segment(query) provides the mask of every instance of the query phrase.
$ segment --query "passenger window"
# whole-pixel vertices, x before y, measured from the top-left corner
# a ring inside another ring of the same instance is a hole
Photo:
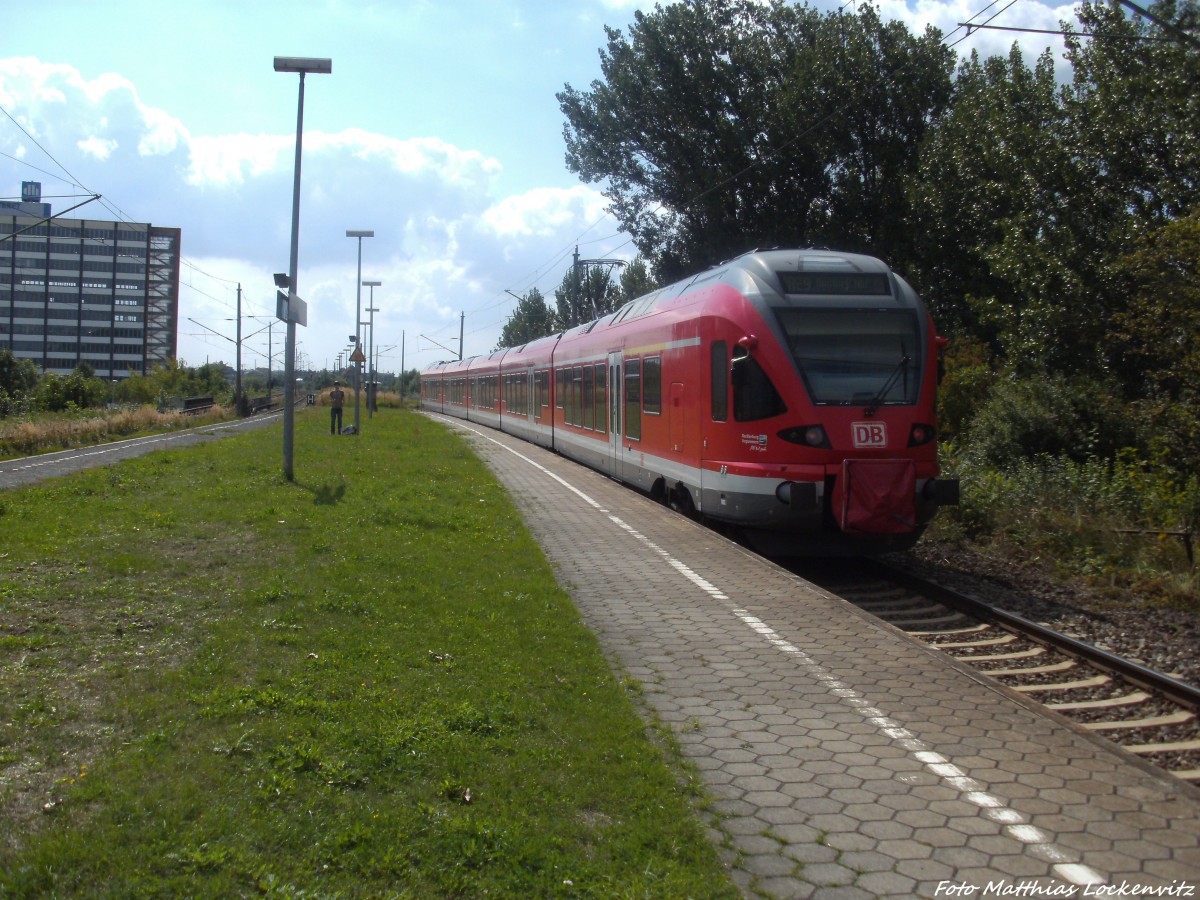
[[[597,432],[604,433],[606,429],[605,419],[607,414],[606,393],[606,365],[602,363],[594,365],[595,408],[595,428]]]
[[[657,357],[643,359],[642,373],[643,409],[646,414],[661,415],[662,408],[661,373],[661,358]]]
[[[636,441],[641,439],[641,377],[640,360],[625,360],[624,386],[625,392],[625,436]]]

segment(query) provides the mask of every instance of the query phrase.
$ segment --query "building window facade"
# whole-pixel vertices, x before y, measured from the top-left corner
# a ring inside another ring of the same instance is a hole
[[[177,340],[181,231],[144,224],[63,219],[48,220],[22,209],[0,208],[0,346],[10,349],[17,358],[31,359],[42,371],[67,375],[82,361],[90,365],[98,377],[117,378],[146,373],[176,356]]]

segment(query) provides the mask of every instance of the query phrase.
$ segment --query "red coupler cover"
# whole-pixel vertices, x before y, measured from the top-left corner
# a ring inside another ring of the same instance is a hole
[[[915,527],[915,463],[911,460],[844,460],[841,475],[834,486],[832,501],[834,513],[842,530],[851,535],[872,535],[911,532]]]

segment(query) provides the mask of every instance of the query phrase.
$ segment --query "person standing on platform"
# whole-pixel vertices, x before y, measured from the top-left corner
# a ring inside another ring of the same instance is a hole
[[[341,389],[340,382],[335,380],[333,388],[330,394],[331,410],[331,434],[336,435],[340,434],[342,428],[343,408],[345,397],[345,392]]]

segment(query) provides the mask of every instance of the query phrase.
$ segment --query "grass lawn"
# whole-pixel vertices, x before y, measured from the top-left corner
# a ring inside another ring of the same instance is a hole
[[[737,897],[694,811],[700,789],[664,734],[638,718],[636,687],[614,675],[506,496],[460,437],[410,411],[381,410],[358,437],[331,437],[323,409],[296,415],[295,483],[282,478],[281,431],[274,427],[0,494],[0,896]]]

